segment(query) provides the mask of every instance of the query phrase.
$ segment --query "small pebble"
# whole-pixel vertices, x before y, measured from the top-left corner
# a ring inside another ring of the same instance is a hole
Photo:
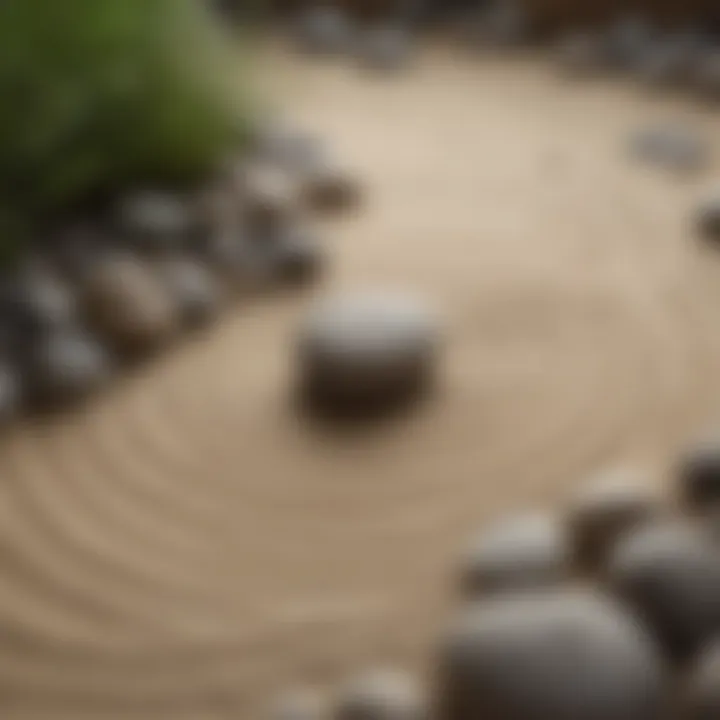
[[[564,74],[571,77],[587,77],[600,74],[605,68],[605,61],[604,48],[601,36],[590,32],[574,32],[561,39],[556,51],[557,61]]]
[[[697,171],[705,167],[709,159],[709,148],[704,138],[690,128],[680,124],[658,124],[643,128],[631,137],[631,150],[635,156],[645,161],[676,172],[686,172]]]
[[[300,193],[304,204],[308,209],[323,214],[337,214],[345,212],[358,206],[361,198],[361,191],[357,179],[350,173],[338,167],[323,164],[314,168],[302,177]]]
[[[304,52],[316,55],[335,55],[347,52],[352,44],[353,32],[350,21],[341,8],[330,5],[318,5],[304,10],[297,27],[297,37],[299,48]]]
[[[571,572],[571,553],[567,534],[561,522],[552,516],[540,513],[527,513],[508,518],[483,532],[473,544],[462,565],[461,578],[463,589],[471,597],[492,593],[532,589],[559,583],[567,579]]]
[[[71,401],[84,397],[99,387],[109,378],[111,370],[110,360],[102,345],[90,336],[78,331],[63,331],[53,331],[38,342],[30,362],[27,375],[28,393],[35,400],[42,403],[50,403]]]
[[[417,684],[406,674],[398,671],[378,669],[366,673],[352,680],[341,692],[331,720],[426,720],[426,709],[424,699]]]
[[[183,323],[187,326],[192,327],[206,323],[215,316],[221,303],[221,293],[218,283],[209,271],[199,262],[186,257],[176,256],[161,259],[156,267],[159,274],[174,298],[179,310]]]
[[[122,352],[133,354],[144,353],[160,348],[172,337],[179,325],[179,310],[167,288],[147,264],[131,256],[111,256],[97,262],[88,276],[83,288],[85,304],[89,322],[107,342]]]
[[[697,223],[698,229],[701,235],[708,240],[717,242],[720,241],[720,190],[717,193],[703,202],[700,206],[697,212]]]
[[[123,198],[117,209],[117,224],[120,231],[139,251],[155,253],[176,250],[185,242],[192,230],[194,221],[190,204],[175,196],[163,193],[149,191]]]
[[[298,378],[302,397],[316,406],[324,406],[327,410],[357,412],[386,410],[418,397],[431,386],[436,371],[439,340],[436,319],[423,303],[411,297],[395,293],[367,293],[328,300],[311,312],[301,329],[298,353]]]
[[[720,435],[704,438],[686,451],[680,460],[678,468],[678,493],[681,501],[684,506],[693,510],[708,509],[720,505]]]
[[[607,575],[608,586],[633,609],[659,642],[667,658],[682,663],[692,660],[707,642],[720,632],[720,561],[714,541],[708,528],[689,522],[676,520],[652,523],[641,526],[619,541],[610,558]]]
[[[577,491],[571,500],[568,516],[568,523],[576,561],[579,567],[590,570],[601,569],[615,544],[622,536],[641,523],[656,517],[660,512],[659,501],[648,480],[629,467],[603,472],[593,477]]]
[[[396,71],[405,65],[408,61],[411,49],[411,41],[409,32],[406,28],[396,25],[386,25],[372,28],[362,40],[360,47],[360,59],[366,67],[380,71]]]
[[[506,595],[473,603],[464,609],[441,646],[439,661],[439,716],[445,720],[651,720],[660,718],[665,707],[667,682],[660,657],[651,639],[622,607],[600,593],[578,588]]]

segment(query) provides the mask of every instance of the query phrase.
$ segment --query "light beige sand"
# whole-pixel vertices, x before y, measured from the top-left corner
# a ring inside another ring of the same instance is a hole
[[[330,137],[340,156],[355,164],[370,193],[364,213],[330,228],[333,268],[327,290],[383,285],[417,290],[435,300],[446,317],[447,354],[439,396],[413,418],[357,436],[331,436],[297,421],[287,407],[288,351],[296,318],[306,300],[276,297],[238,308],[218,328],[117,387],[78,417],[13,432],[0,449],[0,709],[4,720],[249,718],[274,689],[296,680],[332,680],[372,659],[420,666],[451,602],[452,562],[468,535],[493,515],[518,507],[555,502],[588,471],[621,456],[660,464],[716,410],[720,380],[720,268],[713,254],[701,251],[688,231],[687,213],[705,179],[682,181],[632,164],[622,152],[626,135],[641,119],[675,111],[711,128],[711,117],[690,106],[654,100],[619,82],[565,87],[541,62],[460,59],[441,51],[427,51],[406,78],[377,80],[347,65],[315,65],[274,52],[267,66],[299,118]]]

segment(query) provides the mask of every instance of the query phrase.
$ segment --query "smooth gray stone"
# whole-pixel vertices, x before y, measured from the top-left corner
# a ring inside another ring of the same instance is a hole
[[[411,36],[407,28],[397,25],[386,25],[371,28],[361,40],[358,54],[363,65],[371,69],[388,72],[398,70],[406,65],[411,55]]]
[[[533,512],[509,517],[485,530],[473,543],[461,566],[461,585],[470,598],[486,594],[531,589],[558,584],[571,576],[572,558],[568,535],[562,522],[548,514]]]
[[[661,660],[651,639],[622,607],[600,593],[578,588],[506,595],[474,603],[462,611],[442,644],[439,660],[439,716],[446,720],[636,720],[659,720],[666,703],[666,679]]]
[[[104,348],[96,339],[79,331],[63,331],[53,331],[38,341],[30,362],[30,370],[28,374],[28,393],[39,402],[71,401],[85,396],[99,387],[108,379],[111,373],[111,365],[110,360]]]
[[[591,476],[572,496],[568,510],[567,521],[577,565],[585,569],[596,570],[603,568],[610,553],[618,540],[640,524],[655,518],[662,512],[659,500],[648,479],[631,468],[618,468]]]
[[[607,585],[634,610],[658,640],[666,656],[672,661],[685,662],[692,659],[705,644],[720,632],[720,557],[711,535],[706,527],[679,520],[652,523],[639,528],[620,541],[614,551],[608,565]]]
[[[436,369],[439,346],[438,325],[433,314],[422,302],[403,294],[374,292],[330,299],[311,311],[301,328],[298,353],[300,391],[307,399],[330,407],[352,409],[385,408],[421,395],[431,385]]]
[[[661,123],[642,128],[631,137],[630,146],[631,151],[635,156],[644,161],[677,172],[689,172],[701,170],[708,165],[710,150],[705,139],[691,128],[681,124],[673,123]]]
[[[296,35],[299,48],[305,52],[318,55],[333,55],[345,53],[352,47],[353,29],[349,19],[340,8],[330,5],[320,5],[306,8],[299,19],[296,28]]]
[[[709,240],[716,241],[720,241],[720,189],[714,196],[709,198],[702,203],[698,209],[696,219],[698,229],[701,235]]]
[[[424,698],[417,684],[406,674],[398,671],[377,669],[353,678],[341,691],[331,720],[426,720],[427,714]]]
[[[576,31],[561,38],[556,49],[556,56],[558,65],[565,75],[572,77],[587,77],[601,74],[606,69],[605,50],[601,37],[597,33]]]
[[[682,456],[677,469],[678,483],[678,494],[683,506],[693,510],[707,510],[720,505],[720,432],[712,436],[708,436],[694,443]]]
[[[177,305],[184,324],[190,326],[200,325],[206,323],[216,315],[221,303],[221,292],[218,282],[208,270],[200,262],[187,257],[179,256],[163,258],[157,265],[157,270],[163,281],[169,289]]]
[[[116,223],[121,234],[138,250],[151,253],[177,249],[187,241],[189,235],[192,231],[195,220],[191,203],[173,195],[165,193],[146,191],[125,197],[119,202],[116,212]]]
[[[720,716],[720,641],[715,640],[702,655],[692,672],[683,697],[681,709],[683,720],[717,720]]]

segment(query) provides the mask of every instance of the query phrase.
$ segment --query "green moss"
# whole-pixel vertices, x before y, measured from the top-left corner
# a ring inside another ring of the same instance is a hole
[[[79,201],[93,193],[139,181],[186,182],[213,167],[237,141],[247,116],[243,98],[238,96],[238,60],[234,48],[200,0],[4,0],[0,4],[0,234],[7,235],[8,228],[31,226],[36,219]]]

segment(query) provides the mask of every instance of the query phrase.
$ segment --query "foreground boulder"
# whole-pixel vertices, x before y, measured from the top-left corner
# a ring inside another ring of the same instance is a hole
[[[652,641],[624,610],[606,597],[586,590],[554,590],[505,596],[473,604],[465,610],[445,640],[440,655],[439,716],[446,720],[642,720],[659,720],[666,704],[664,668]]]
[[[84,283],[84,298],[88,319],[92,326],[107,342],[122,352],[132,354],[143,353],[157,349],[167,342],[177,329],[179,322],[178,308],[169,291],[148,265],[130,256],[111,256],[97,262]]]
[[[301,329],[298,352],[298,379],[302,397],[313,405],[336,411],[362,412],[390,409],[417,397],[430,386],[435,372],[438,348],[438,329],[432,313],[419,301],[405,295],[373,293],[349,296],[327,301],[310,313]]]
[[[658,640],[669,659],[682,663],[692,659],[704,645],[720,631],[720,557],[709,533],[705,528],[687,522],[665,521],[642,526],[619,542],[609,562],[607,578],[610,587],[634,609],[638,616]]]
[[[655,517],[660,513],[660,506],[656,495],[645,478],[629,469],[617,469],[594,476],[574,494],[568,510],[568,523],[575,559],[579,567],[590,570],[597,570],[604,566],[608,556],[619,539],[638,525]]]
[[[341,691],[331,720],[427,720],[426,709],[423,696],[418,686],[410,677],[403,673],[389,670],[375,670],[355,678]]]
[[[559,583],[568,578],[571,572],[571,554],[567,534],[561,522],[555,517],[539,513],[527,513],[506,519],[481,534],[468,552],[461,569],[461,581],[463,589],[471,597],[492,593],[523,589],[534,589]]]

